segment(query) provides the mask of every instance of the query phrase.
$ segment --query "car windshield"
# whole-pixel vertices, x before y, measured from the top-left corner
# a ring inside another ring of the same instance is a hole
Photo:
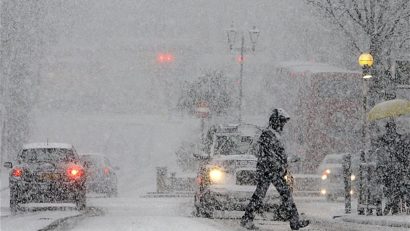
[[[325,159],[324,163],[329,164],[338,164],[342,163],[342,159],[340,158],[329,158]]]
[[[70,161],[75,160],[75,156],[73,150],[69,149],[57,148],[38,148],[34,149],[24,149],[20,155],[19,158],[22,162],[26,163],[45,162],[51,162]]]
[[[224,155],[231,155],[246,154],[248,151],[252,142],[252,138],[248,136],[245,136],[236,135],[232,136],[217,136],[215,151],[215,154]]]

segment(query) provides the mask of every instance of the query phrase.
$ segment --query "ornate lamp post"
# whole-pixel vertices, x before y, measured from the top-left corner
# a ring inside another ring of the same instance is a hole
[[[362,53],[359,57],[358,62],[362,69],[363,93],[363,116],[362,139],[362,144],[363,149],[360,155],[360,163],[366,163],[367,141],[367,115],[368,93],[368,80],[372,78],[371,68],[374,62],[372,54],[366,53]],[[359,178],[358,206],[357,210],[359,215],[363,215],[365,209],[364,205],[366,198],[367,193],[365,192],[363,183],[365,182],[364,175],[364,165],[359,168]],[[368,190],[368,187],[365,188]]]
[[[238,108],[239,112],[238,121],[240,124],[242,121],[242,108],[243,86],[243,69],[244,57],[244,53],[250,50],[253,52],[255,51],[256,44],[259,37],[260,32],[255,26],[250,30],[249,31],[249,35],[252,46],[251,48],[246,48],[245,45],[245,37],[243,31],[239,32],[241,33],[241,46],[239,49],[235,49],[234,46],[238,32],[232,24],[230,28],[226,30],[228,41],[228,45],[231,52],[234,51],[238,51],[240,52],[240,56],[238,60],[240,64],[240,72],[239,85],[240,83],[239,92],[239,99]]]

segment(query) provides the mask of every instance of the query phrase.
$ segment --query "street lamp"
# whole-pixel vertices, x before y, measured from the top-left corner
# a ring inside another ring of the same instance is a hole
[[[231,24],[230,28],[226,30],[228,41],[228,43],[230,51],[232,51],[233,47],[234,44],[236,39],[237,33],[237,31],[233,24]]]
[[[239,61],[240,67],[240,74],[239,85],[240,83],[239,92],[239,101],[238,105],[239,113],[239,117],[238,119],[240,124],[242,121],[242,108],[243,86],[243,69],[244,57],[244,53],[250,50],[253,52],[255,51],[256,44],[259,37],[260,32],[255,26],[250,30],[249,31],[249,37],[252,44],[252,48],[246,48],[245,45],[245,39],[244,32],[240,30],[241,36],[241,47],[238,49],[234,49],[234,47],[236,39],[238,32],[235,28],[233,24],[231,24],[230,28],[226,30],[227,35],[228,39],[228,45],[231,52],[234,51],[239,51],[240,53]]]
[[[250,39],[252,43],[252,49],[253,53],[255,51],[256,43],[259,37],[260,31],[255,27],[257,26],[253,26],[253,27],[249,32]]]
[[[370,68],[371,68],[374,62],[373,57],[371,54],[367,53],[362,53],[359,57],[359,61],[358,59],[359,64],[362,68],[363,69],[363,73],[362,77],[365,79],[369,79],[373,77],[370,72]]]
[[[369,53],[362,53],[359,57],[358,62],[362,69],[363,93],[363,114],[362,141],[363,149],[360,155],[360,162],[364,163],[366,161],[367,143],[367,117],[368,91],[368,80],[373,77],[371,72],[371,68],[374,62],[373,56]],[[364,190],[363,186],[364,174],[361,166],[359,169],[359,176],[360,178],[359,183],[359,187],[358,202],[360,206],[365,200]],[[358,214],[364,214],[364,208],[358,206]]]

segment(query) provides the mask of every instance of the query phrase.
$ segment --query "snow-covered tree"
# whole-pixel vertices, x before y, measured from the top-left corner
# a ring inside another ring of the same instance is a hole
[[[1,97],[0,102],[2,110],[1,113],[2,131],[1,148],[1,155],[8,155],[2,160],[11,159],[29,134],[29,114],[35,98],[40,79],[42,62],[41,58],[44,54],[44,43],[50,34],[50,27],[44,22],[51,2],[44,1],[9,0],[2,0],[0,7],[0,27],[1,40],[0,49]]]
[[[224,73],[220,71],[207,71],[204,75],[200,77],[195,81],[191,83],[190,82],[186,82],[183,87],[183,92],[178,104],[178,108],[193,114],[195,113],[196,106],[198,102],[204,101],[208,102],[209,107],[211,115],[221,115],[228,112],[234,100],[232,96],[231,89],[233,89]]]
[[[310,5],[319,12],[319,14],[342,31],[350,43],[352,50],[358,57],[361,52],[367,51],[371,53],[375,60],[373,71],[374,77],[371,84],[371,92],[376,93],[372,96],[381,96],[381,92],[391,83],[391,76],[390,72],[392,60],[397,55],[397,51],[402,52],[410,40],[410,5],[408,0],[367,0],[363,1],[359,0],[304,0]]]

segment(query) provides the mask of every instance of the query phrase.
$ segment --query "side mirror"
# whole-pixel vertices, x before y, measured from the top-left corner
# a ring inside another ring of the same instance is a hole
[[[193,153],[193,156],[197,159],[201,160],[205,160],[209,159],[209,156],[203,153]]]
[[[7,168],[12,168],[13,166],[14,165],[10,162],[5,162],[3,166]]]
[[[288,158],[288,161],[291,163],[295,163],[301,161],[301,158],[296,156],[291,156],[293,157]]]

